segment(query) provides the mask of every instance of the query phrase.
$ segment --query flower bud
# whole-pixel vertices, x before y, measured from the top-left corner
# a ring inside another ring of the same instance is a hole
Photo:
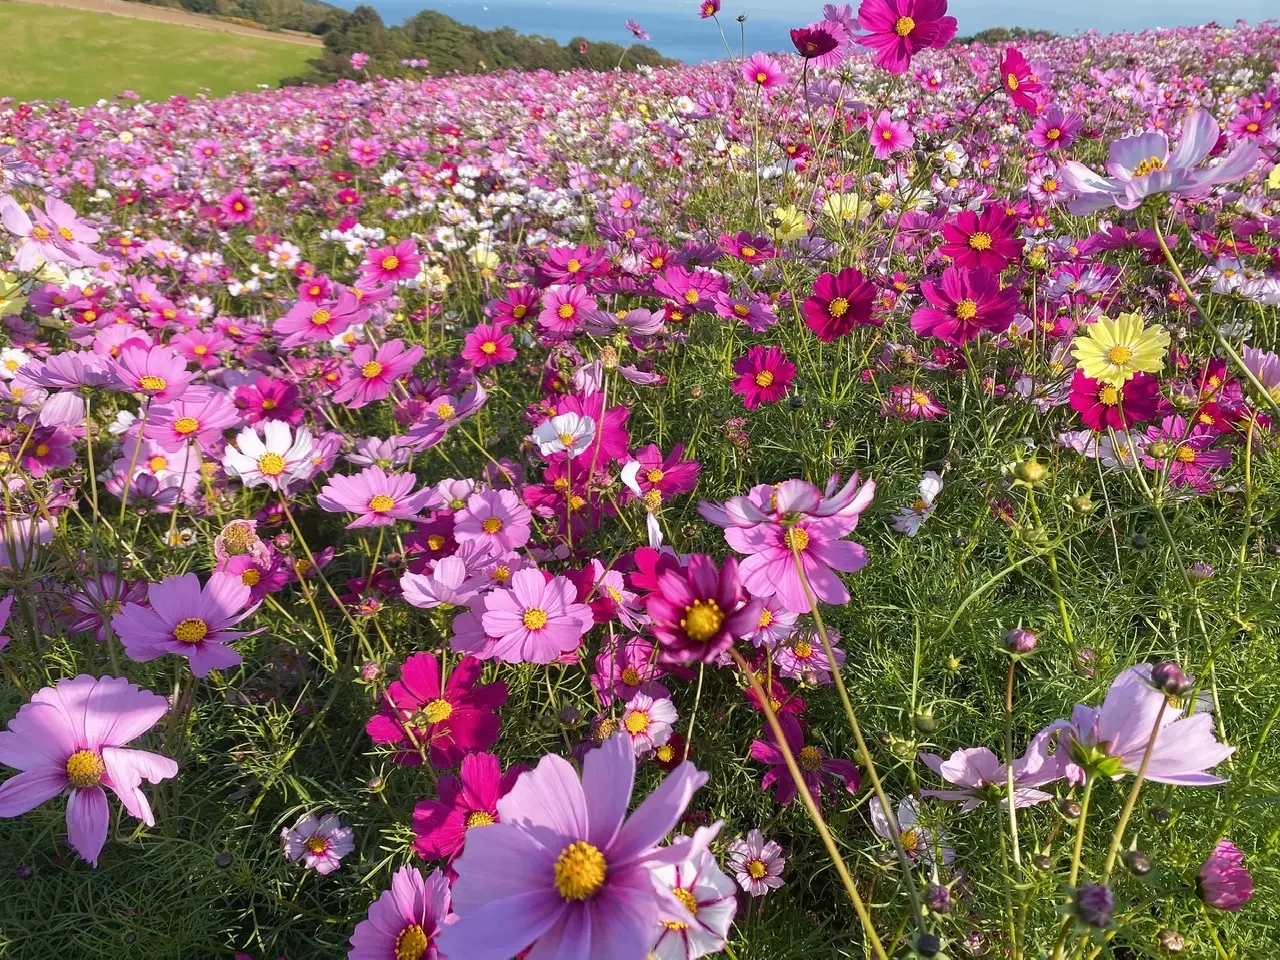
[[[1160,807],[1154,807],[1149,812],[1149,816],[1153,822],[1162,827],[1168,825],[1171,819],[1170,813],[1166,808]]]
[[[1090,496],[1083,494],[1073,498],[1070,502],[1070,507],[1075,514],[1082,516],[1087,516],[1093,513],[1096,509],[1096,505]]]
[[[927,734],[933,732],[936,728],[936,721],[929,709],[925,708],[917,712],[913,717],[913,725],[918,732]]]
[[[1073,820],[1080,817],[1082,810],[1081,805],[1078,801],[1068,798],[1063,798],[1059,804],[1059,809],[1063,816]]]
[[[1170,696],[1179,697],[1183,696],[1192,689],[1194,682],[1174,661],[1167,661],[1154,665],[1151,672],[1151,683],[1154,688]]]
[[[1157,441],[1147,445],[1147,452],[1153,459],[1158,460],[1167,459],[1172,452],[1172,447],[1167,443],[1163,441]]]
[[[1148,541],[1146,536],[1142,534],[1133,534],[1130,541],[1132,548],[1141,550],[1146,548]]]
[[[1038,485],[1046,479],[1049,470],[1034,457],[1034,456],[1017,464],[1013,471],[1016,478],[1027,485]]]
[[[580,710],[572,704],[568,704],[561,711],[560,717],[562,722],[568,725],[575,725],[581,722],[582,718]]]
[[[364,663],[361,668],[361,678],[364,683],[372,683],[378,680],[382,673],[380,666],[375,662],[370,661]]]
[[[1037,854],[1032,857],[1032,864],[1039,870],[1046,872],[1050,871],[1053,866],[1053,862],[1052,858],[1044,854]]]
[[[938,914],[949,914],[952,908],[952,899],[950,890],[946,885],[932,884],[925,890],[925,900],[929,910]]]
[[[1139,850],[1129,850],[1123,856],[1123,860],[1128,870],[1136,876],[1146,876],[1152,870],[1152,864],[1149,856]]]
[[[926,958],[933,958],[938,956],[942,948],[941,940],[937,935],[929,933],[920,933],[916,939],[914,950],[919,957]]]
[[[1111,924],[1114,905],[1114,896],[1108,887],[1099,885],[1083,884],[1075,889],[1074,911],[1076,918],[1085,926],[1096,928],[1108,928]]]
[[[1158,934],[1157,941],[1161,949],[1169,953],[1180,953],[1184,950],[1185,944],[1185,939],[1181,933],[1172,929],[1165,929]]]
[[[1190,579],[1195,582],[1204,582],[1212,578],[1216,572],[1213,566],[1202,561],[1197,561],[1188,568],[1187,572]]]
[[[1025,655],[1034,652],[1038,643],[1038,638],[1035,633],[1019,628],[1007,631],[1004,637],[1004,643],[1007,650],[1012,653],[1019,655]]]

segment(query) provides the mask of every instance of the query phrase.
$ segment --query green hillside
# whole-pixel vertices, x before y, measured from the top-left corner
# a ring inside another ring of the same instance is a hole
[[[204,88],[217,95],[249,89],[261,83],[275,86],[282,77],[301,72],[319,51],[312,47],[265,37],[250,37],[170,24],[60,8],[5,2],[3,6],[5,53],[0,59],[0,95],[22,100],[64,98],[80,105],[130,89],[150,99],[162,99],[175,94],[197,94]]]

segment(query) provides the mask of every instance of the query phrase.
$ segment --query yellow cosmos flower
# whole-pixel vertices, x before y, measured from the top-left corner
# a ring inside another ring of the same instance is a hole
[[[1158,374],[1163,368],[1170,339],[1169,335],[1159,324],[1145,329],[1143,318],[1136,314],[1124,313],[1114,319],[1103,317],[1085,327],[1086,332],[1073,340],[1073,355],[1087,377],[1117,387],[1121,386],[1139,372]]]
[[[791,242],[809,233],[810,225],[808,219],[793,205],[776,208],[766,222],[768,235],[776,242]]]
[[[1280,190],[1280,162],[1270,172],[1266,181],[1267,189],[1276,190]]]
[[[864,220],[871,213],[871,204],[860,199],[858,193],[835,193],[828,196],[823,204],[822,210],[825,215],[837,221]]]
[[[21,281],[14,273],[0,272],[0,317],[20,312],[26,302],[26,297],[21,295]]]

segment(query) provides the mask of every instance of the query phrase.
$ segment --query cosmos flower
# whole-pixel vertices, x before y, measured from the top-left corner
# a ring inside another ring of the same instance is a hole
[[[110,361],[111,372],[123,389],[155,400],[172,401],[182,396],[194,376],[186,368],[186,362],[176,351],[166,346],[157,346],[146,348],[128,346],[121,351],[119,357]]]
[[[423,346],[416,344],[408,347],[398,338],[384,343],[376,349],[363,343],[351,352],[347,377],[333,394],[333,401],[355,409],[384,398],[389,394],[394,383],[409,374],[424,354]]]
[[[801,771],[802,781],[817,805],[821,806],[823,789],[843,789],[850,793],[856,793],[860,785],[860,771],[851,761],[830,758],[820,747],[805,744],[803,731],[798,720],[791,714],[783,713],[777,717],[788,747]],[[775,787],[774,799],[782,806],[788,805],[797,795],[798,789],[771,729],[766,727],[764,740],[754,740],[749,748],[751,758],[770,767],[763,777],[761,787],[766,792]]]
[[[736,560],[728,557],[719,570],[710,556],[694,554],[685,565],[665,570],[659,574],[656,589],[646,597],[646,609],[652,620],[650,628],[659,642],[663,659],[677,663],[714,661],[738,639],[757,628],[761,603],[744,595]]]
[[[485,647],[482,655],[511,663],[549,663],[561,656],[577,649],[583,635],[594,623],[590,606],[576,602],[576,588],[565,577],[553,577],[548,581],[539,570],[529,569],[516,572],[510,578],[510,589],[494,590],[485,595],[480,617],[485,633],[494,641]]]
[[[837,274],[823,273],[815,281],[812,295],[804,301],[803,310],[806,324],[822,342],[831,342],[848,333],[857,325],[876,325],[876,321],[872,316],[872,309],[877,297],[876,287],[856,268],[845,268]]]
[[[277,491],[285,490],[294,481],[309,478],[313,468],[312,460],[313,437],[305,427],[300,427],[294,435],[287,423],[277,420],[268,420],[262,426],[263,437],[254,427],[245,427],[235,439],[234,444],[227,444],[222,459],[223,467],[230,476],[238,477],[247,488],[263,484]]]
[[[909,67],[911,57],[923,49],[944,47],[956,34],[957,22],[953,17],[945,16],[947,8],[946,0],[862,0],[857,16],[862,28],[870,32],[858,38],[858,43],[874,49],[876,65],[894,74],[904,73]]]
[[[454,906],[460,918],[442,932],[439,945],[444,954],[476,960],[506,960],[530,946],[550,956],[607,956],[614,960],[646,960],[665,910],[684,910],[679,898],[655,887],[651,874],[657,866],[688,860],[690,845],[657,846],[679,820],[694,793],[708,778],[685,761],[628,817],[636,759],[629,738],[620,732],[584,757],[581,778],[567,761],[555,755],[544,756],[497,804],[500,821],[469,836],[463,854],[455,861]]]
[[[406,238],[393,246],[369,250],[360,266],[361,277],[360,286],[368,288],[377,288],[394,284],[400,281],[411,279],[417,275],[421,267],[422,259],[412,238]]]
[[[112,617],[112,626],[130,659],[146,662],[168,654],[188,657],[192,675],[203,678],[211,669],[226,669],[242,663],[241,655],[225,644],[262,632],[263,628],[251,631],[236,631],[229,629],[254,614],[258,604],[250,604],[250,588],[234,578],[217,575],[210,577],[203,588],[196,574],[188,573],[164,579],[148,586],[147,605],[130,602]]]
[[[778,63],[772,58],[766,54],[757,52],[742,62],[741,72],[742,76],[748,83],[765,90],[772,89],[786,83],[786,77]]]
[[[1008,47],[998,66],[1002,86],[1013,103],[1023,110],[1034,113],[1036,108],[1035,95],[1041,92],[1042,88],[1026,59],[1015,47]]]
[[[955,858],[954,849],[948,844],[944,834],[926,828],[920,822],[920,805],[914,797],[907,796],[899,802],[896,812],[899,839],[908,859],[929,864],[937,862],[940,851],[942,864],[950,864]],[[881,805],[878,796],[873,796],[869,802],[870,816],[874,832],[887,841],[893,836],[893,828]]]
[[[1007,768],[992,751],[983,746],[956,750],[947,758],[925,753],[919,753],[919,759],[941,779],[961,789],[921,790],[921,796],[961,801],[960,813],[969,812],[988,800],[998,800],[1001,806],[1007,807]],[[1035,737],[1023,756],[1015,760],[1013,764],[1015,808],[1022,808],[1053,800],[1053,795],[1037,788],[1062,778],[1061,766],[1051,762],[1047,752],[1048,737],[1042,734]]]
[[[956,267],[967,269],[987,268],[998,273],[1021,257],[1024,241],[1014,236],[1015,219],[1006,215],[1000,204],[988,204],[980,212],[962,211],[951,221],[945,222],[939,227],[945,242],[939,246],[939,252],[953,260]]]
[[[489,826],[499,821],[497,806],[498,800],[508,794],[525,767],[516,764],[503,774],[499,758],[489,753],[468,753],[462,760],[458,775],[445,775],[437,783],[438,800],[424,800],[415,805],[412,816],[412,825],[415,835],[414,848],[418,855],[427,860],[452,860],[462,852],[468,832],[475,828]]]
[[[678,713],[673,703],[667,698],[654,698],[643,693],[636,693],[624,706],[620,724],[621,730],[627,734],[637,757],[642,757],[668,742],[672,734],[672,727],[678,718]]]
[[[1140,372],[1121,386],[1090,379],[1080,368],[1073,375],[1069,400],[1071,407],[1078,412],[1084,425],[1093,431],[1123,430],[1151,419],[1156,415],[1162,404],[1158,379]]]
[[[921,282],[921,291],[928,304],[914,310],[911,319],[912,330],[920,336],[934,336],[952,345],[961,345],[976,338],[983,332],[1000,332],[1009,329],[1020,301],[1017,286],[1002,289],[997,274],[986,268],[967,270],[948,267],[939,281],[926,280]]]
[[[17,817],[59,794],[67,791],[66,819],[68,843],[94,868],[108,835],[110,815],[104,786],[116,794],[127,812],[150,827],[155,823],[150,805],[140,787],[144,780],[154,785],[177,775],[178,765],[168,757],[126,746],[152,728],[170,708],[165,698],[132,685],[126,679],[81,674],[37,691],[0,732],[0,763],[21,772],[0,784],[0,817]]]
[[[494,366],[509,363],[516,358],[517,352],[512,346],[515,338],[498,326],[486,324],[479,324],[466,336],[461,356],[477,370],[481,370]]]
[[[1073,354],[1085,377],[1117,387],[1122,386],[1140,372],[1157,374],[1162,371],[1170,341],[1169,334],[1159,324],[1146,327],[1143,319],[1139,314],[1121,313],[1116,319],[1103,316],[1085,326],[1084,332],[1073,339]]]
[[[291,828],[281,828],[284,856],[291,861],[301,861],[306,868],[312,869],[323,876],[338,870],[343,858],[355,849],[354,828],[342,824],[336,813],[318,817],[312,813],[304,816]]]
[[[472,540],[478,541],[488,553],[495,555],[508,553],[523,548],[530,538],[532,514],[529,508],[521,502],[516,493],[510,490],[486,490],[470,494],[464,508],[455,515],[454,536],[460,542]]]
[[[1201,868],[1197,878],[1197,888],[1200,898],[1208,905],[1224,911],[1238,912],[1253,895],[1254,889],[1252,878],[1244,864],[1244,854],[1228,838],[1223,838],[1218,843]]]
[[[385,891],[370,905],[368,917],[359,923],[352,935],[348,960],[437,960],[441,955],[438,942],[443,927],[453,920],[449,881],[438,868],[425,878],[417,867],[407,864],[393,874],[391,888]]]
[[[393,525],[396,520],[415,520],[423,510],[441,506],[442,500],[433,486],[412,493],[418,479],[412,474],[388,474],[379,465],[372,465],[353,476],[332,475],[318,494],[317,503],[322,509],[333,513],[348,512],[358,514],[357,518],[346,526],[347,529]]]
[[[936,508],[936,500],[943,488],[943,482],[940,475],[934,471],[926,471],[918,486],[919,496],[909,506],[902,509],[892,520],[893,529],[913,537],[918,533],[921,526],[932,514]]]
[[[752,347],[745,355],[734,362],[732,370],[738,376],[732,385],[733,393],[743,396],[743,405],[749,410],[757,409],[762,404],[777,402],[783,398],[795,376],[796,369],[781,348],[773,346],[757,346]]]
[[[579,456],[591,447],[595,438],[595,422],[593,418],[570,411],[553,417],[542,423],[534,430],[532,435],[543,456],[567,452],[570,458]]]
[[[786,863],[780,845],[771,840],[766,841],[759,829],[752,829],[745,838],[740,838],[729,845],[726,856],[726,864],[734,874],[739,886],[753,897],[760,897],[784,885],[781,875]]]
[[[659,865],[652,870],[652,878],[658,889],[669,890],[689,914],[670,911],[662,916],[660,932],[651,954],[658,960],[689,960],[722,952],[737,908],[735,883],[721,870],[710,852],[690,838],[681,836],[674,839],[673,846],[687,846],[691,852],[690,858],[680,863]]]
[[[906,120],[894,120],[886,108],[873,120],[868,118],[868,126],[873,153],[876,159],[886,160],[895,154],[909,149],[915,144],[915,139]]]

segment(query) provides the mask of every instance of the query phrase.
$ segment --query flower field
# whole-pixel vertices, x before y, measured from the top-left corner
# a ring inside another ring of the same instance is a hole
[[[795,28],[792,51],[669,70],[380,79],[197,100],[0,104],[0,465],[5,493],[0,565],[0,953],[11,956],[602,960],[796,958],[1252,958],[1276,946],[1280,687],[1280,27],[1276,23],[961,45],[944,0],[865,0]],[[737,31],[717,0],[690,9],[690,29]]]

